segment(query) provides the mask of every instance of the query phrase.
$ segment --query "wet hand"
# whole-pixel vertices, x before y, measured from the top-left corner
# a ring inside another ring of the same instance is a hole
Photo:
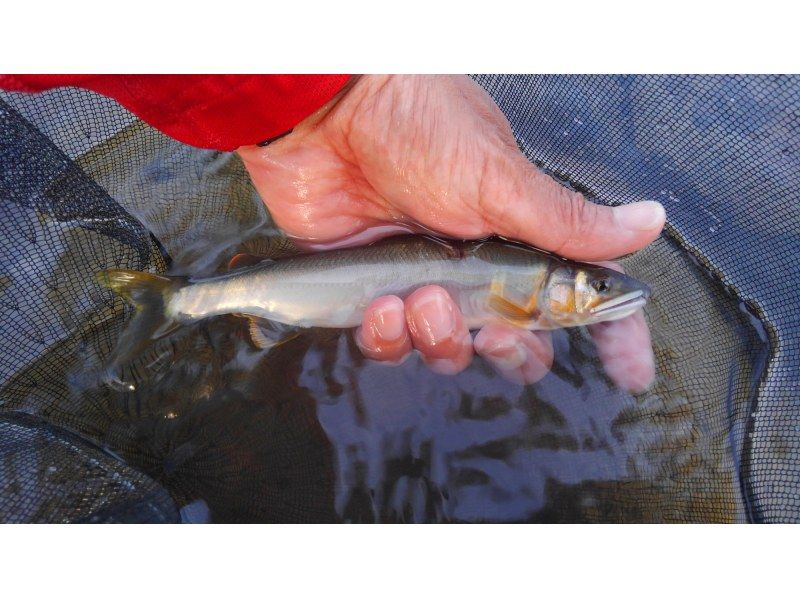
[[[360,243],[403,230],[430,230],[456,238],[481,238],[495,233],[578,260],[593,261],[610,259],[643,248],[657,237],[664,225],[664,208],[650,201],[614,208],[592,204],[539,171],[519,151],[508,122],[486,92],[465,76],[364,76],[320,111],[299,124],[291,134],[265,147],[243,147],[238,151],[276,224],[299,243],[314,249]],[[456,373],[468,366],[474,351],[486,358],[502,375],[522,383],[536,382],[548,372],[554,355],[549,332],[531,332],[500,323],[485,326],[473,340],[457,307],[442,288],[430,286],[418,290],[403,301],[396,297],[380,297],[368,309],[356,337],[366,357],[396,363],[416,347],[430,367],[442,373]],[[650,337],[641,312],[622,320],[589,328],[609,376],[622,387],[638,391],[653,382],[654,370]]]

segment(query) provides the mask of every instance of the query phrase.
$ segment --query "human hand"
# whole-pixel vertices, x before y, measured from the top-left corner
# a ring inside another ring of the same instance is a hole
[[[277,225],[300,244],[313,249],[361,243],[402,230],[430,230],[456,238],[481,238],[495,233],[580,261],[608,260],[644,247],[658,236],[665,221],[664,209],[654,201],[612,208],[591,203],[539,171],[520,153],[507,120],[484,90],[466,76],[363,76],[325,107],[298,125],[291,134],[265,147],[247,146],[237,150]],[[473,340],[456,305],[441,287],[429,286],[417,290],[404,300],[391,296],[378,298],[368,308],[356,337],[365,356],[384,362],[399,362],[415,347],[432,370],[452,374],[465,369],[476,351],[504,375],[523,384],[541,379],[552,365],[553,349],[549,332],[532,332],[500,323],[486,325]],[[625,319],[589,327],[609,376],[624,389],[641,390],[653,383],[654,367],[650,337],[641,311]]]

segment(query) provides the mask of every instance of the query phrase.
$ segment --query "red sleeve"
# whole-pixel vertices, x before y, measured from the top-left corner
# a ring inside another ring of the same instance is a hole
[[[35,92],[59,86],[83,87],[113,98],[143,120],[173,138],[196,147],[230,151],[242,146],[258,143],[286,132],[333,97],[347,82],[349,75],[0,75],[0,87],[15,91]]]

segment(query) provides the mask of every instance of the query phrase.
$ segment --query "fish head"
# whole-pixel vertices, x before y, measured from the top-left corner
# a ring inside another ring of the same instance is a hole
[[[646,284],[615,270],[594,264],[574,264],[566,263],[556,267],[550,274],[545,290],[544,301],[540,301],[540,308],[549,321],[560,327],[585,325],[625,318],[644,306],[651,293],[650,288]]]

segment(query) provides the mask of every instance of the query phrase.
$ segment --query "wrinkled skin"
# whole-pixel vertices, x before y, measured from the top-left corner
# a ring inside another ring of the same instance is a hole
[[[457,238],[479,238],[496,233],[580,261],[607,260],[640,249],[656,239],[664,224],[664,209],[652,201],[614,208],[592,204],[537,170],[519,150],[506,119],[485,91],[465,76],[362,76],[322,109],[298,125],[292,133],[265,147],[244,147],[237,150],[277,225],[306,247],[319,248],[363,243],[402,230],[429,230]],[[367,310],[356,338],[366,357],[395,364],[416,348],[428,366],[439,373],[456,373],[467,367],[476,351],[506,377],[520,383],[535,383],[547,373],[554,359],[550,333],[524,330],[500,323],[485,326],[473,339],[452,299],[438,286],[423,287],[404,300],[393,296],[377,298]],[[641,311],[624,319],[589,328],[609,376],[621,387],[639,392],[654,381],[654,364],[649,332]]]

